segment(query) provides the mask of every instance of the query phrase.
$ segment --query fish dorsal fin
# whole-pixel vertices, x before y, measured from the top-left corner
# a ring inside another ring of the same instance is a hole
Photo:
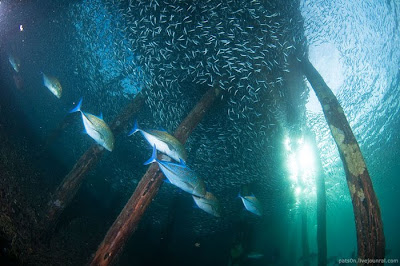
[[[245,201],[251,204],[252,204],[252,202],[248,197],[250,196],[244,196],[242,197],[241,197],[243,201]]]
[[[168,134],[168,132],[165,128],[161,127],[159,127],[158,130],[163,132],[167,132]]]
[[[185,166],[186,166],[186,165],[185,161],[181,158],[180,159],[180,165]]]
[[[104,120],[103,115],[103,113],[101,112],[98,117],[99,118],[102,120]]]

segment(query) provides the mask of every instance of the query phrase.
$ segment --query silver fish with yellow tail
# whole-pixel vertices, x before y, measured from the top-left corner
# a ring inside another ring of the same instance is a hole
[[[167,155],[173,159],[178,162],[181,160],[186,161],[187,157],[186,151],[182,143],[173,136],[167,132],[162,130],[143,130],[139,128],[136,120],[135,119],[134,127],[129,134],[129,136],[139,131],[153,148],[154,144],[158,151]]]
[[[114,147],[114,142],[115,142],[113,134],[110,128],[105,122],[101,115],[100,117],[81,111],[82,99],[81,99],[76,107],[69,112],[71,113],[76,112],[80,112],[82,116],[83,123],[85,128],[85,132],[91,137],[100,145],[109,151],[112,151]]]
[[[43,78],[43,82],[44,86],[48,88],[57,98],[61,98],[62,92],[62,87],[60,83],[57,78],[42,73]]]
[[[180,161],[180,163],[176,163],[167,161],[157,160],[157,150],[156,146],[153,146],[153,152],[151,158],[144,163],[145,165],[149,164],[153,162],[157,162],[161,170],[170,183],[191,194],[200,197],[204,197],[206,193],[205,183],[198,175],[185,164],[183,160]]]
[[[198,207],[208,213],[215,216],[216,217],[221,217],[221,208],[220,204],[218,200],[212,193],[208,192],[203,196],[205,197],[200,197],[192,195],[195,202]]]

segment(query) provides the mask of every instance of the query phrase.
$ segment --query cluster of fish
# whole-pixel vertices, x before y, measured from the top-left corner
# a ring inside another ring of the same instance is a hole
[[[297,7],[298,1],[289,1],[283,5],[273,1],[241,1],[237,0],[217,1],[145,1],[141,0],[125,2],[111,1],[105,3],[99,0],[85,0],[71,10],[70,19],[76,22],[76,32],[82,33],[74,44],[77,57],[85,56],[86,62],[79,66],[79,70],[87,72],[90,77],[83,83],[90,91],[104,88],[104,84],[128,76],[133,80],[141,80],[138,86],[149,84],[144,92],[147,96],[147,105],[158,112],[151,112],[154,122],[172,128],[203,91],[211,86],[217,86],[223,90],[224,115],[209,118],[206,126],[200,125],[198,130],[192,137],[202,143],[196,151],[196,164],[204,164],[211,163],[221,173],[232,172],[233,185],[245,175],[247,182],[259,181],[262,174],[259,169],[267,168],[256,164],[261,164],[267,160],[247,160],[253,156],[270,156],[273,152],[265,152],[266,147],[270,148],[269,136],[276,125],[272,115],[281,101],[285,101],[284,74],[289,72],[289,58],[304,46],[305,37],[301,35],[302,19]],[[112,150],[114,142],[111,132],[101,116],[94,116],[82,111],[78,108],[82,115],[86,132],[98,143],[108,150]],[[48,76],[43,74],[44,85],[58,97],[61,96],[61,85]],[[239,149],[243,155],[243,160],[229,160],[233,149]],[[226,187],[226,183],[220,182],[224,175],[218,175],[209,183],[221,187]],[[244,204],[250,206],[252,201],[252,194],[241,195]],[[202,168],[192,165],[202,177],[207,175]],[[187,84],[194,85],[200,89],[193,90],[191,86],[185,89]],[[172,157],[179,165],[181,157]],[[96,27],[95,21],[105,27]],[[102,63],[111,61],[111,67]],[[105,39],[110,39],[110,43],[104,43]],[[86,34],[95,30],[96,34]],[[216,162],[215,157],[221,158]],[[89,15],[94,12],[98,15]],[[162,149],[156,145],[157,150]]]
[[[168,181],[170,183],[192,195],[194,201],[198,207],[208,213],[217,217],[221,217],[221,207],[219,201],[211,192],[207,191],[205,183],[201,177],[186,164],[187,154],[183,144],[173,136],[164,130],[144,130],[139,128],[137,121],[135,121],[133,130],[129,134],[129,136],[139,131],[147,141],[153,148],[152,156],[143,164],[147,165],[156,162]],[[247,196],[243,196],[239,195],[242,200],[245,208],[249,211],[257,215],[262,216],[262,211],[261,204],[254,195]],[[161,152],[174,160],[175,162],[166,159],[162,160],[157,158],[157,151]]]
[[[176,0],[154,1],[135,1],[123,2],[115,1],[85,0],[73,5],[68,17],[76,26],[74,57],[85,57],[85,64],[79,65],[79,72],[91,73],[84,83],[91,93],[120,95],[117,89],[123,87],[116,77],[130,77],[134,80],[140,80],[138,87],[145,88],[142,92],[147,96],[146,105],[154,112],[149,112],[149,119],[155,124],[161,124],[168,128],[176,128],[178,122],[210,86],[215,86],[223,90],[222,95],[221,115],[210,116],[198,126],[186,145],[196,159],[189,164],[203,178],[210,174],[200,165],[211,165],[215,172],[211,178],[205,180],[215,194],[232,189],[245,182],[262,184],[267,190],[275,182],[262,177],[274,176],[276,170],[270,166],[280,159],[274,155],[279,147],[274,144],[274,134],[280,126],[274,117],[276,110],[287,99],[283,76],[289,73],[289,59],[302,51],[306,41],[302,33],[303,22],[298,7],[298,1],[290,0],[284,3],[275,1],[241,1],[237,0],[215,1],[180,1]],[[101,108],[109,110],[114,106],[108,97]],[[224,203],[228,215],[236,215],[230,205],[231,201]],[[240,161],[232,157],[235,150],[242,155]],[[104,84],[113,84],[107,92],[103,93]],[[229,180],[224,173],[229,173]]]
[[[43,83],[45,87],[47,87],[51,93],[53,93],[57,98],[61,98],[62,92],[62,87],[59,81],[56,77],[48,75],[42,72]],[[16,73],[20,73],[21,62],[19,58],[11,54],[9,54],[9,62],[11,66]]]
[[[220,210],[221,208],[218,199],[210,192],[206,191],[206,186],[202,178],[197,175],[196,172],[186,165],[187,154],[183,145],[173,136],[163,130],[148,130],[146,131],[139,128],[136,120],[133,129],[129,134],[130,136],[139,131],[151,146],[153,146],[153,150],[151,158],[144,163],[145,165],[156,162],[168,181],[170,183],[190,194],[191,194],[197,206],[206,212],[220,218],[221,214]],[[161,152],[177,162],[173,162],[170,160],[161,160],[157,158],[157,151]]]
[[[81,99],[75,108],[70,111],[70,113],[77,112],[81,113],[84,126],[86,133],[91,137],[100,145],[109,151],[112,151],[114,147],[114,137],[112,131],[104,120],[102,114],[98,116],[85,112],[81,111],[82,99]],[[44,86],[48,88],[57,98],[61,98],[62,92],[62,87],[58,79],[55,77],[42,73],[43,81]],[[9,57],[9,62],[16,73],[19,73],[21,64],[18,58],[10,54]]]
[[[135,62],[130,61],[125,54],[126,45],[117,37],[111,47],[115,47],[113,56],[125,67],[120,72],[128,76],[136,66],[140,64],[143,75],[151,86],[147,86],[143,93],[147,95],[146,105],[152,110],[158,111],[149,113],[154,124],[161,124],[168,128],[175,128],[180,120],[205,90],[212,86],[220,88],[222,100],[221,115],[209,117],[193,134],[186,146],[191,147],[196,142],[202,143],[196,150],[196,160],[192,165],[201,176],[207,176],[206,171],[197,166],[204,164],[214,165],[219,173],[232,173],[229,182],[222,174],[217,174],[210,182],[216,193],[226,188],[230,181],[234,185],[240,183],[244,175],[249,183],[259,182],[261,177],[266,175],[262,169],[274,170],[264,164],[275,151],[271,149],[274,134],[279,125],[274,117],[276,110],[287,98],[284,84],[284,75],[289,73],[289,58],[299,51],[304,41],[301,30],[295,31],[302,26],[301,14],[297,14],[297,1],[288,1],[282,4],[275,1],[240,1],[236,0],[218,1],[143,1],[139,0],[120,5],[111,1],[105,4],[108,12],[104,23],[115,25],[116,14],[120,15],[117,26],[113,28],[113,32],[120,31],[135,57]],[[90,45],[98,45],[100,49],[103,45],[96,35],[87,36],[87,30],[81,30]],[[243,160],[230,160],[233,150],[240,150]],[[247,160],[253,156],[261,155],[262,160]],[[96,5],[96,11],[102,13],[102,5]],[[89,19],[83,18],[85,24]]]
[[[267,131],[275,125],[270,119],[265,110],[276,108],[280,100],[284,100],[283,74],[289,71],[289,59],[304,40],[300,30],[295,31],[302,26],[301,17],[297,8],[298,1],[289,1],[281,5],[274,1],[239,1],[235,0],[221,1],[130,1],[128,5],[117,1],[110,1],[104,4],[97,1],[83,1],[82,7],[72,11],[71,18],[77,20],[77,27],[82,46],[91,48],[94,62],[86,68],[90,72],[98,69],[98,62],[109,62],[110,56],[119,64],[102,65],[101,69],[109,71],[110,78],[116,75],[130,76],[136,70],[138,64],[150,87],[144,92],[149,95],[147,104],[153,109],[160,111],[152,113],[155,123],[173,127],[172,123],[184,114],[184,108],[191,103],[181,93],[187,83],[201,87],[217,86],[226,92],[221,95],[226,100],[225,111],[232,124],[232,132],[226,132],[227,137],[233,134],[238,139],[241,135],[235,132],[251,130],[258,133],[256,137],[265,136]],[[109,33],[106,27],[88,36],[88,28],[95,30],[95,26],[102,23],[112,26],[111,33],[105,36],[112,35],[113,43],[104,43],[103,31]],[[270,106],[264,97],[275,98]],[[87,16],[87,12],[95,12],[98,16]],[[105,47],[111,50],[97,54]],[[131,61],[131,53],[136,59]],[[166,97],[169,101],[165,104]],[[288,32],[293,29],[293,33]]]

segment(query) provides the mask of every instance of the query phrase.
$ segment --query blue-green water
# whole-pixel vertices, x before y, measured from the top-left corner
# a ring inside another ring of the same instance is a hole
[[[163,184],[119,258],[119,265],[251,265],[303,265],[301,237],[301,201],[306,203],[309,252],[317,254],[315,162],[321,157],[325,179],[327,199],[327,240],[329,265],[336,265],[341,258],[355,258],[357,245],[352,205],[341,161],[319,105],[309,85],[292,64],[299,55],[307,55],[339,99],[364,155],[381,208],[386,241],[387,258],[399,259],[400,253],[397,206],[399,186],[399,160],[400,60],[399,2],[395,1],[322,1],[317,0],[291,1],[126,1],[70,1],[0,1],[1,100],[0,105],[2,149],[1,216],[17,220],[14,231],[32,232],[43,218],[50,197],[77,160],[95,141],[83,133],[83,124],[78,116],[47,146],[48,137],[83,96],[83,110],[97,115],[103,113],[108,124],[139,92],[146,97],[144,106],[121,135],[116,137],[115,150],[105,153],[97,166],[86,176],[78,193],[61,217],[55,232],[48,238],[50,242],[24,253],[4,245],[3,258],[15,253],[31,264],[49,264],[83,265],[88,262],[147,169],[143,164],[151,155],[151,146],[139,135],[127,137],[136,117],[144,129],[163,128],[172,133],[205,92],[212,87],[220,87],[222,94],[190,136],[185,146],[188,153],[187,164],[203,178],[207,187],[220,200],[223,215],[219,219],[195,207],[191,196],[170,184]],[[263,214],[260,218],[247,211],[237,195],[245,185],[261,202]],[[43,85],[41,72],[57,77],[64,89],[59,100]],[[316,137],[319,154],[313,154],[309,142],[300,140],[307,126]],[[9,61],[10,55],[20,62],[19,72],[14,71]],[[12,212],[14,199],[20,203],[21,218]],[[261,254],[261,258],[247,258],[252,251]],[[8,236],[3,226],[0,236],[6,240]],[[310,265],[316,265],[315,256],[311,256]]]

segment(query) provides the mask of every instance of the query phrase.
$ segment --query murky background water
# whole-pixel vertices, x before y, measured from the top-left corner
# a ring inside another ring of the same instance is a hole
[[[121,257],[120,265],[131,265],[134,260],[139,265],[157,264],[158,260],[175,265],[226,265],[235,243],[243,242],[244,256],[254,251],[263,255],[261,259],[243,261],[243,265],[302,265],[300,204],[303,200],[307,204],[310,253],[316,253],[316,212],[315,163],[319,156],[310,154],[310,143],[299,141],[306,124],[315,134],[326,180],[328,257],[349,258],[356,247],[355,228],[351,202],[341,162],[317,100],[311,89],[293,65],[299,55],[307,54],[340,101],[365,157],[381,207],[389,257],[397,258],[400,253],[398,224],[400,220],[396,207],[399,143],[399,71],[400,59],[399,2],[393,1],[266,1],[31,1],[24,3],[0,1],[1,67],[1,128],[7,138],[2,151],[3,167],[16,178],[3,178],[2,187],[13,195],[18,191],[35,214],[27,215],[26,224],[32,216],[40,219],[51,194],[78,159],[95,141],[83,133],[82,121],[76,115],[51,146],[45,146],[47,138],[67,115],[68,111],[83,97],[83,109],[96,115],[103,113],[107,124],[140,92],[146,96],[145,106],[136,117],[143,129],[162,128],[172,132],[206,91],[212,87],[221,88],[222,95],[191,135],[186,146],[189,155],[187,163],[203,178],[207,186],[220,200],[224,217],[216,218],[193,207],[192,196],[169,184],[163,184]],[[63,214],[49,250],[79,264],[86,263],[135,188],[147,168],[142,163],[150,157],[152,147],[140,136],[126,137],[128,131],[116,140],[115,150],[105,154],[94,170],[89,173],[78,194]],[[246,211],[237,194],[246,185],[260,200],[264,214],[258,217]],[[63,86],[63,95],[59,100],[43,86],[41,71],[56,76]],[[20,61],[20,70],[16,73],[9,61],[10,54]],[[22,162],[27,165],[26,169],[19,169]]]

